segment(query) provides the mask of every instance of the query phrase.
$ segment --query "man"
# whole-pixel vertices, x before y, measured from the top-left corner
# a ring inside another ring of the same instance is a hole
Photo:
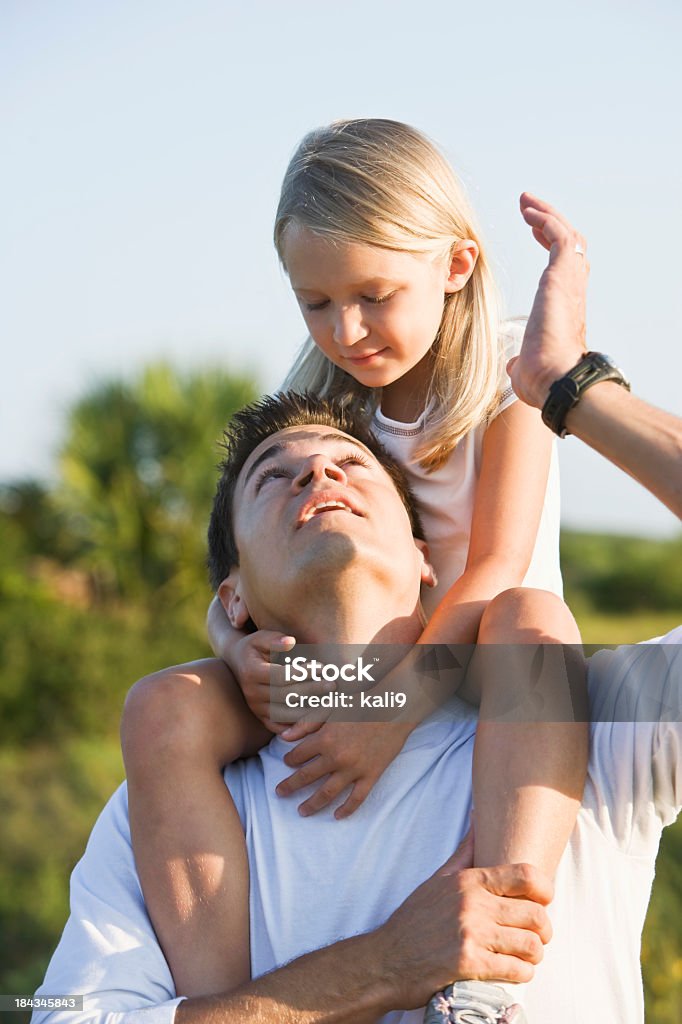
[[[363,806],[350,818],[338,823],[328,812],[306,821],[274,791],[288,770],[282,759],[287,747],[277,736],[257,758],[228,768],[226,779],[245,826],[251,876],[252,983],[225,994],[177,1002],[168,969],[145,912],[130,847],[124,788],[120,789],[103,813],[72,881],[72,914],[43,986],[45,994],[88,992],[83,1019],[131,1024],[171,1020],[176,1007],[178,1024],[279,1020],[307,1024],[324,1021],[363,1022],[424,1005],[433,992],[459,976],[528,981],[551,933],[543,907],[551,889],[528,867],[470,870],[449,854],[467,830],[471,796],[471,756],[475,726],[474,716],[444,708],[419,725]],[[305,641],[412,643],[421,632],[419,586],[430,581],[430,569],[417,527],[368,439],[350,437],[351,424],[310,403],[276,398],[238,416],[211,532],[211,558],[227,607],[236,620],[293,633]],[[595,719],[589,778],[574,837],[561,863],[550,913],[556,931],[525,997],[530,1020],[560,1022],[584,1018],[633,1022],[642,1020],[639,944],[661,827],[673,820],[682,800],[682,731],[673,712],[668,722],[637,722],[636,703],[648,700],[647,709],[679,708],[681,659],[672,643],[631,649],[598,660],[589,673]],[[420,1022],[420,1009],[388,1019]]]

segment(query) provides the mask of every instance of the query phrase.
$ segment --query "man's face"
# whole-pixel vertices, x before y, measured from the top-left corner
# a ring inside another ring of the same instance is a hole
[[[364,445],[348,435],[332,428],[313,425],[289,428],[271,436],[253,451],[239,475],[234,498],[234,530],[239,556],[238,579],[243,605],[239,619],[246,608],[257,625],[270,620],[283,603],[293,598],[304,601],[329,593],[341,594],[346,583],[355,587],[364,572],[368,581],[385,585],[391,596],[413,593],[416,604],[421,580],[428,578],[421,543],[413,538],[407,512],[387,472]]]

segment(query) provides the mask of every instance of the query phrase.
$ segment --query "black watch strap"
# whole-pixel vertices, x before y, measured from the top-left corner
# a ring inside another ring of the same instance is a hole
[[[604,354],[590,351],[566,374],[551,385],[548,396],[542,409],[542,419],[549,428],[562,438],[568,433],[564,425],[567,414],[578,402],[586,390],[594,384],[604,381],[613,381],[630,390],[630,383],[610,357]]]

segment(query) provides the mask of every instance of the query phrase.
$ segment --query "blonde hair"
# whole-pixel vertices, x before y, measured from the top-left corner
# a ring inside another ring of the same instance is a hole
[[[502,363],[497,292],[468,200],[448,162],[426,137],[408,125],[386,119],[355,119],[335,122],[306,134],[285,173],[274,229],[274,242],[284,268],[283,245],[287,225],[293,221],[324,237],[437,258],[452,255],[460,241],[471,238],[479,245],[479,256],[470,279],[460,291],[445,296],[442,320],[432,347],[433,369],[426,406],[429,410],[423,440],[414,457],[429,472],[442,464],[461,438],[490,414],[500,398]],[[284,387],[336,399],[369,416],[381,397],[332,363],[308,337],[285,381]]]

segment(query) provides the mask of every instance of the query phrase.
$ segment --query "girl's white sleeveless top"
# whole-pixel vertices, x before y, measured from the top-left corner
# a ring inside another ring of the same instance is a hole
[[[411,486],[418,500],[431,559],[439,581],[435,588],[423,588],[422,598],[427,615],[431,615],[446,592],[464,571],[468,552],[475,495],[481,467],[483,440],[487,424],[483,422],[461,440],[444,465],[435,472],[428,473],[412,458],[424,432],[426,411],[413,424],[390,420],[378,410],[373,419],[373,430],[386,449],[406,468]],[[540,524],[530,565],[523,582],[525,586],[549,590],[563,597],[563,590],[559,558],[560,503],[558,460],[555,443],[553,447],[550,469]],[[505,325],[504,340],[507,360],[518,353],[522,341],[524,324],[513,323]],[[497,414],[517,400],[507,376]]]

